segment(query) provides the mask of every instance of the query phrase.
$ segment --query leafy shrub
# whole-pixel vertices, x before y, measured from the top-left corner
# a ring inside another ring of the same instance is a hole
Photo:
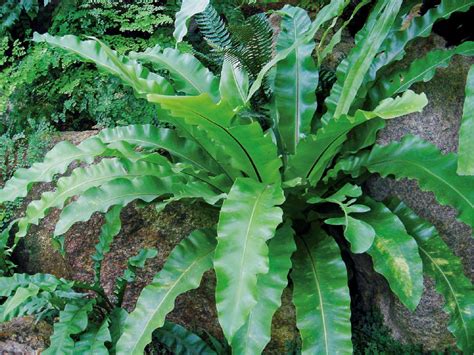
[[[142,292],[134,311],[128,315],[115,349],[120,354],[142,354],[154,331],[164,325],[178,295],[199,286],[203,273],[213,267],[217,276],[216,301],[219,320],[225,337],[235,353],[261,353],[270,339],[272,320],[290,272],[298,328],[301,336],[303,353],[351,353],[350,299],[346,267],[340,255],[340,248],[371,255],[375,270],[386,278],[393,292],[408,309],[415,310],[423,291],[423,271],[436,281],[437,290],[446,300],[445,310],[451,315],[449,328],[462,352],[471,353],[474,348],[473,292],[471,283],[463,274],[461,263],[431,226],[398,200],[379,202],[364,194],[361,185],[371,174],[416,179],[423,190],[432,191],[440,203],[454,206],[460,221],[474,227],[474,177],[467,174],[474,163],[471,155],[458,163],[457,154],[444,155],[434,146],[413,135],[385,146],[374,145],[376,135],[386,120],[421,111],[427,103],[427,96],[409,90],[414,83],[432,78],[437,67],[444,66],[454,54],[472,54],[473,42],[466,42],[455,48],[433,52],[388,75],[387,68],[405,55],[404,47],[417,37],[428,36],[434,23],[457,11],[468,11],[472,1],[444,2],[402,27],[410,8],[398,1],[377,1],[363,28],[357,34],[354,48],[338,67],[336,80],[324,102],[324,109],[317,111],[318,68],[340,39],[340,30],[317,46],[317,62],[311,55],[315,48],[314,35],[341,14],[348,2],[336,0],[321,9],[313,22],[302,8],[287,6],[280,10],[282,21],[275,54],[254,77],[246,71],[244,63],[224,57],[220,79],[204,66],[191,54],[158,46],[143,52],[122,56],[97,39],[82,41],[74,36],[35,35],[34,39],[72,52],[112,74],[134,89],[136,95],[156,104],[160,119],[170,126],[134,125],[107,129],[76,146],[63,141],[50,151],[43,162],[17,171],[0,192],[0,202],[26,196],[33,183],[52,181],[56,174],[63,174],[73,160],[90,163],[57,180],[55,189],[29,205],[25,216],[19,220],[15,239],[21,238],[53,208],[63,209],[53,235],[60,238],[74,223],[88,220],[95,211],[110,214],[137,199],[161,208],[171,201],[200,199],[220,209],[219,221],[215,229],[194,231],[174,249],[163,268]],[[189,18],[205,10],[210,2],[203,0],[192,3],[185,1],[177,16],[174,36],[179,43],[186,34]],[[251,100],[266,81],[271,90],[265,125],[248,110]],[[468,88],[461,136],[472,136],[470,109],[474,97]],[[138,61],[151,62],[159,71],[153,73]],[[461,152],[470,141],[461,140]],[[333,237],[344,237],[339,245]],[[468,82],[473,81],[474,71],[470,72]],[[94,165],[96,157],[105,157]]]

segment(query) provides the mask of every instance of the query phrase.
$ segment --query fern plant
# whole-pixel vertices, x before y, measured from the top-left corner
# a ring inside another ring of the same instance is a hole
[[[177,246],[151,284],[143,289],[134,311],[128,315],[115,350],[120,354],[142,354],[155,329],[161,328],[178,295],[199,286],[203,273],[213,267],[217,276],[216,301],[219,321],[226,339],[236,354],[261,354],[271,337],[271,322],[290,273],[303,354],[352,353],[350,301],[346,267],[339,248],[349,248],[352,253],[367,253],[372,258],[375,270],[386,278],[392,291],[409,310],[416,309],[423,291],[423,271],[436,281],[438,292],[444,296],[450,319],[449,328],[463,353],[474,351],[474,296],[471,282],[463,274],[461,263],[432,227],[399,201],[378,202],[363,193],[361,185],[371,174],[416,179],[423,190],[432,191],[441,204],[455,207],[460,221],[474,227],[474,176],[467,175],[474,164],[473,155],[464,154],[472,136],[472,89],[468,89],[461,135],[462,160],[455,154],[444,155],[434,146],[413,135],[385,146],[375,144],[375,136],[386,120],[421,111],[427,103],[426,95],[409,90],[414,83],[431,79],[437,67],[444,66],[454,54],[474,55],[474,43],[468,41],[453,49],[436,51],[387,76],[387,68],[405,55],[405,47],[418,37],[428,36],[435,22],[457,11],[468,11],[474,1],[446,1],[401,27],[411,8],[400,1],[378,0],[356,38],[354,48],[338,67],[336,79],[318,115],[316,96],[319,69],[324,57],[340,39],[339,34],[316,47],[318,61],[314,61],[315,35],[340,15],[349,1],[335,0],[320,10],[313,22],[303,9],[287,5],[279,11],[282,21],[275,54],[250,83],[250,73],[226,58],[218,78],[190,54],[182,54],[177,50],[156,48],[127,57],[119,55],[98,39],[82,41],[74,36],[57,37],[35,34],[34,39],[73,52],[131,86],[137,95],[157,104],[161,120],[168,123],[170,128],[136,125],[105,130],[76,146],[63,141],[50,151],[43,162],[17,172],[0,192],[0,202],[26,196],[33,183],[52,181],[55,174],[63,174],[73,160],[90,163],[57,180],[55,189],[29,204],[25,216],[17,221],[16,239],[26,236],[29,226],[37,223],[53,208],[63,209],[53,234],[63,236],[74,223],[88,220],[94,212],[111,213],[136,199],[162,207],[171,201],[200,199],[220,209],[216,229],[194,231]],[[273,88],[268,119],[271,127],[263,129],[257,120],[242,114],[265,79]],[[184,1],[176,17],[174,36],[179,43],[186,34],[189,18],[205,10],[209,1]],[[148,70],[139,61],[151,62],[169,75],[169,79]],[[344,238],[338,244],[333,236]],[[94,164],[96,156],[104,159]]]

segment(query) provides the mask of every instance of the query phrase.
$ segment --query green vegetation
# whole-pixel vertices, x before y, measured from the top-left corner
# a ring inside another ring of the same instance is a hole
[[[142,355],[154,338],[175,352],[192,347],[206,354],[227,353],[227,347],[209,346],[202,338],[165,320],[179,295],[198,287],[205,272],[213,268],[217,277],[215,294],[219,321],[227,343],[236,354],[260,354],[271,340],[271,324],[290,276],[302,354],[352,353],[351,305],[346,266],[340,255],[341,248],[371,256],[375,270],[386,278],[394,294],[412,312],[417,306],[423,291],[423,272],[434,279],[450,316],[449,330],[454,334],[459,349],[468,354],[474,350],[474,295],[470,280],[463,275],[461,263],[429,223],[422,220],[400,201],[376,201],[362,191],[362,184],[373,174],[418,180],[421,189],[433,192],[439,203],[455,207],[459,220],[474,228],[474,176],[469,174],[474,158],[464,154],[458,164],[457,154],[444,155],[433,145],[413,135],[385,146],[375,145],[375,136],[388,120],[423,110],[427,103],[426,95],[409,90],[414,83],[431,79],[437,67],[445,66],[453,54],[474,55],[474,42],[466,42],[453,49],[432,52],[403,69],[393,70],[393,65],[405,55],[405,47],[418,37],[428,36],[435,22],[457,11],[468,11],[473,1],[444,2],[405,23],[412,6],[402,6],[402,1],[376,1],[349,54],[339,65],[329,93],[318,82],[326,58],[341,39],[341,31],[332,31],[345,9],[349,1],[336,0],[321,8],[313,21],[301,7],[286,5],[277,12],[281,17],[279,36],[275,39],[265,14],[247,16],[239,29],[221,20],[208,0],[183,0],[175,21],[173,34],[178,46],[168,46],[157,40],[116,42],[109,37],[83,39],[66,33],[70,27],[52,26],[51,34],[34,34],[33,40],[39,43],[30,52],[54,53],[58,62],[68,61],[92,74],[90,63],[121,80],[110,91],[114,96],[121,85],[135,95],[133,102],[157,116],[140,112],[140,117],[153,117],[154,121],[124,118],[129,125],[107,128],[76,146],[62,141],[47,153],[43,161],[17,171],[0,192],[0,202],[12,202],[27,195],[34,183],[49,182],[56,187],[28,205],[24,216],[14,221],[1,236],[0,245],[8,251],[54,208],[63,209],[53,235],[58,240],[77,222],[87,221],[96,211],[106,215],[94,259],[96,275],[95,284],[85,285],[39,276],[18,275],[0,278],[2,296],[7,297],[0,310],[2,319],[22,314],[59,315],[47,354],[89,352]],[[135,271],[157,252],[147,249],[129,260],[128,269],[117,281],[113,301],[106,296],[99,283],[101,262],[121,228],[120,210],[136,199],[161,209],[173,201],[201,200],[219,210],[219,222],[214,228],[194,231],[177,245],[151,283],[143,289],[135,309],[129,315],[121,307],[125,285],[135,279]],[[118,20],[108,8],[100,10],[106,21],[95,23],[96,29],[149,32],[151,14],[157,27],[170,22],[164,8],[139,7]],[[180,46],[193,16],[209,48],[195,53],[188,45]],[[461,138],[471,131],[472,91],[468,88]],[[59,71],[53,85],[72,94],[71,82]],[[125,100],[125,105],[104,105],[102,109],[113,113],[135,105]],[[120,111],[120,117],[94,122],[106,126],[116,126],[126,113]],[[94,290],[98,298],[77,297],[76,289]],[[89,163],[57,179],[75,161]],[[79,28],[88,21],[88,12],[77,18]],[[91,106],[96,111],[103,104],[102,97]],[[461,139],[461,153],[470,143],[468,139]],[[68,121],[66,114],[54,123]]]

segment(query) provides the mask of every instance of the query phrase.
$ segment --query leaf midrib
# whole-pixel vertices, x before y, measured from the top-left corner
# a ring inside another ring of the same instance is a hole
[[[328,334],[325,315],[324,304],[322,294],[320,287],[320,283],[317,271],[316,266],[315,260],[305,240],[302,237],[301,239],[305,246],[306,251],[310,260],[312,272],[315,283],[320,301],[320,312],[322,316],[323,332],[325,347],[325,351],[327,355],[329,355],[328,346],[329,348],[328,341]]]
[[[471,208],[472,209],[474,209],[474,204],[469,201],[459,190],[450,184],[450,183],[439,176],[433,173],[429,170],[423,166],[408,160],[400,159],[391,159],[389,160],[384,160],[374,163],[370,163],[369,162],[368,167],[376,165],[387,164],[387,163],[396,162],[407,163],[407,164],[415,166],[426,172],[449,187],[459,195]]]
[[[247,254],[247,249],[249,242],[249,237],[251,228],[253,225],[257,207],[263,196],[266,190],[267,189],[263,189],[255,201],[250,217],[245,235],[245,239],[244,250],[243,248],[240,264],[239,274],[239,278],[237,294],[237,299],[240,300],[241,298],[243,278],[243,267]],[[239,310],[238,307],[234,307],[233,318],[235,318],[235,312]]]
[[[426,255],[442,276],[445,280],[448,286],[454,300],[455,300],[456,308],[460,317],[462,321],[463,327],[464,332],[466,336],[466,339],[469,339],[469,336],[467,328],[465,321],[463,317],[463,313],[458,301],[456,294],[451,284],[451,283],[443,271],[433,259],[429,254],[422,246],[418,245],[419,249]]]
[[[182,278],[186,276],[190,269],[196,265],[202,262],[202,260],[206,258],[213,253],[214,249],[212,247],[211,250],[206,254],[200,257],[191,263],[180,275],[168,290],[164,295],[161,301],[155,309],[156,310],[153,315],[157,314],[160,310],[160,308],[167,299],[172,291],[176,288],[179,282]],[[134,354],[137,349],[140,340],[143,339],[143,332],[138,341],[136,341],[134,346],[130,354]],[[146,323],[144,329],[148,328],[154,317],[149,317],[149,319]]]

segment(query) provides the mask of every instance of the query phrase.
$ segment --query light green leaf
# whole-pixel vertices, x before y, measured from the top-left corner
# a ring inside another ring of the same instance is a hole
[[[77,37],[72,35],[68,35],[61,37],[52,36],[47,33],[41,35],[35,32],[33,38],[34,42],[45,42],[53,46],[62,48],[70,52],[78,55],[83,59],[94,63],[100,68],[111,74],[118,76],[126,84],[132,87],[139,95],[143,96],[147,94],[172,94],[173,90],[169,82],[159,75],[150,72],[139,63],[124,56],[119,55],[97,39],[82,41]]]
[[[247,321],[250,311],[257,302],[258,297],[257,278],[259,274],[264,274],[268,272],[268,248],[266,241],[273,237],[276,229],[282,220],[282,210],[277,206],[284,202],[283,192],[279,186],[268,186],[247,178],[239,178],[235,182],[221,209],[218,227],[218,242],[214,262],[217,279],[216,292],[216,302],[220,324],[227,339],[230,344],[239,328]]]
[[[470,69],[467,77],[466,90],[466,96],[463,111],[463,115],[459,135],[458,164],[457,173],[460,175],[474,175],[474,64]]]
[[[374,114],[379,117],[385,119],[390,119],[403,116],[412,113],[417,112],[421,112],[424,107],[428,104],[428,100],[425,93],[417,94],[410,90],[407,90],[401,95],[393,99],[389,98],[382,100],[373,111]]]
[[[146,345],[151,342],[152,332],[164,325],[166,315],[173,309],[175,300],[179,295],[187,291],[198,287],[204,272],[210,269],[212,265],[212,258],[215,250],[216,240],[210,231],[196,231],[182,241],[171,253],[162,269],[154,278],[152,283],[143,289],[139,298],[135,309],[128,317],[125,323],[124,331],[117,344],[117,355],[142,355]]]
[[[211,156],[204,151],[195,143],[191,140],[179,136],[176,130],[152,126],[154,125],[131,125],[124,127],[117,127],[102,130],[98,135],[102,142],[112,145],[121,142],[125,142],[135,147],[153,150],[163,149],[169,152],[175,161],[190,163],[198,169],[203,169],[212,172],[217,172],[221,171],[219,165],[213,161]]]
[[[218,99],[218,79],[206,68],[190,53],[182,53],[178,50],[173,48],[167,48],[163,49],[158,45],[141,53],[132,52],[128,55],[134,59],[150,62],[159,69],[164,69],[168,71],[173,81],[175,88],[179,91],[183,92],[188,95],[199,95],[205,93],[209,94],[216,102]]]
[[[310,28],[301,38],[286,49],[278,52],[262,69],[257,76],[250,88],[247,98],[247,103],[260,88],[266,75],[277,63],[283,60],[295,50],[299,45],[313,41],[316,34],[323,24],[331,20],[335,17],[340,15],[348,3],[348,0],[333,0],[319,11],[316,18],[312,23]]]
[[[13,201],[17,198],[26,196],[33,183],[38,182],[50,182],[56,174],[63,174],[71,163],[75,161],[82,161],[91,163],[95,157],[106,154],[108,148],[96,137],[91,137],[77,146],[66,141],[58,143],[55,147],[48,152],[42,162],[36,163],[27,169],[23,168],[16,171],[12,179],[6,182],[5,186],[0,192],[0,202]]]
[[[32,275],[16,273],[10,277],[0,277],[0,297],[8,297],[19,287],[27,288],[30,284],[34,284],[42,290],[46,291],[51,292],[55,291],[58,286],[65,283],[65,280],[59,279],[52,275],[46,274],[38,274]]]
[[[451,49],[444,49],[431,51],[423,57],[417,59],[412,62],[408,69],[402,69],[395,72],[379,81],[377,85],[370,90],[369,94],[372,106],[380,100],[405,91],[414,84],[422,81],[426,82],[430,80],[434,77],[437,68],[447,67],[453,55],[474,56],[474,42],[465,42],[460,45]]]
[[[77,200],[68,205],[62,212],[55,228],[55,235],[61,235],[67,232],[74,223],[88,220],[94,212],[107,212],[110,207],[117,205],[124,206],[133,201],[139,199],[146,202],[150,202],[162,195],[173,194],[173,191],[179,191],[184,188],[179,185],[187,183],[179,175],[158,178],[153,176],[143,176],[132,179],[115,179],[99,187],[94,187],[88,190]]]
[[[0,315],[0,321],[4,322],[10,319],[9,317],[10,313],[14,312],[19,307],[26,301],[32,297],[36,296],[41,288],[32,283],[25,287],[21,287],[17,288],[15,294],[7,299],[7,301],[2,305],[3,311]]]
[[[396,179],[408,178],[417,180],[422,190],[427,191],[432,191],[440,204],[454,206],[459,212],[458,219],[474,227],[474,176],[458,176],[456,172],[457,158],[455,154],[442,155],[437,147],[414,136],[407,136],[400,142],[394,142],[386,146],[375,145],[372,150],[340,160],[327,174],[326,180],[337,176],[339,172],[350,174],[354,177],[359,176],[367,169],[372,173],[378,173],[384,177],[393,175]]]
[[[400,219],[395,215],[384,205],[367,197],[363,199],[363,203],[371,208],[370,212],[361,214],[359,218],[371,225],[375,230],[376,234],[374,242],[372,246],[367,252],[372,258],[375,270],[386,278],[389,284],[391,289],[405,306],[412,311],[415,310],[421,298],[424,289],[423,282],[423,272],[422,261],[418,252],[418,246],[414,239],[409,235]]]
[[[370,210],[368,206],[356,204],[356,198],[362,195],[362,189],[358,186],[347,183],[341,188],[333,194],[327,197],[312,196],[306,201],[309,203],[333,203],[339,206],[344,215],[343,217],[337,217],[326,219],[324,223],[331,225],[345,226],[343,232],[344,236],[350,243],[352,253],[362,253],[367,251],[371,246],[375,237],[375,232],[371,225],[357,218],[350,216],[352,214],[357,213],[357,214],[366,212]]]
[[[224,58],[219,89],[222,100],[229,103],[231,107],[236,108],[241,107],[246,105],[246,100],[249,88],[249,79],[248,74],[245,70],[228,59]]]
[[[178,324],[176,324],[169,322],[165,322],[164,326],[156,330],[153,334],[153,338],[160,343],[163,344],[176,355],[216,355],[216,352],[211,349],[202,338]]]
[[[152,102],[159,103],[163,108],[171,111],[171,115],[177,118],[174,122],[182,127],[183,124],[193,126],[205,132],[204,136],[196,136],[201,144],[205,146],[207,151],[219,162],[228,162],[232,167],[240,170],[248,176],[260,181],[273,183],[280,180],[279,168],[282,162],[278,159],[276,146],[269,135],[264,135],[261,128],[257,122],[245,125],[231,126],[234,113],[228,104],[222,101],[218,104],[214,104],[208,95],[202,95],[194,97],[174,97],[155,95],[151,95],[147,98]],[[234,169],[230,170],[225,167],[228,174],[234,178],[243,176]]]
[[[231,168],[228,164],[238,166],[239,170],[245,171],[250,176],[257,178],[257,173],[248,156],[241,146],[239,141],[228,131],[232,120],[235,114],[230,106],[226,103],[221,101],[219,104],[215,104],[209,95],[203,94],[199,96],[173,96],[151,95],[148,97],[148,101],[159,104],[164,109],[170,111],[170,116],[167,120],[172,124],[178,126],[180,130],[186,129],[189,135],[203,146],[208,153],[224,168],[227,174],[234,179],[242,174]],[[225,153],[229,150],[229,154]]]
[[[371,17],[374,21],[368,21],[356,41],[356,45],[345,60],[342,61],[337,70],[337,80],[332,89],[330,95],[326,100],[327,111],[322,118],[323,124],[327,124],[331,119],[338,119],[340,116],[348,113],[359,90],[364,82],[364,78],[382,43],[387,36],[399,10],[402,0],[391,1],[385,0],[377,3],[378,4],[373,11]]]
[[[234,353],[245,355],[261,354],[271,338],[272,317],[281,305],[281,297],[284,289],[287,285],[288,281],[288,273],[291,267],[291,257],[296,248],[294,240],[294,232],[288,223],[277,230],[275,236],[269,243],[269,269],[268,273],[260,275],[257,280],[258,298],[257,303],[251,311],[248,320],[239,330],[236,334],[232,342],[232,348]]]
[[[375,238],[375,232],[371,225],[359,219],[346,215],[345,217],[325,219],[325,224],[344,226],[344,236],[349,242],[351,246],[351,251],[354,253],[363,253],[367,251],[372,245]]]
[[[434,227],[420,218],[402,202],[393,200],[387,205],[402,221],[411,235],[415,238],[418,245],[423,264],[424,272],[435,280],[436,284],[436,290],[445,298],[445,303],[444,310],[451,315],[450,322],[448,328],[456,338],[458,347],[466,354],[473,353],[474,349],[474,289],[470,280],[464,275],[462,263],[460,259],[454,255],[450,249],[439,235]]]
[[[69,303],[65,306],[64,310],[60,312],[59,320],[54,326],[53,334],[50,339],[50,345],[47,350],[43,351],[42,354],[47,355],[68,354],[74,354],[74,342],[71,336],[78,334],[85,330],[87,328],[88,320],[88,313],[91,312],[92,308],[95,303],[95,300],[85,300],[81,299],[76,301],[73,303]]]
[[[326,125],[319,129],[315,135],[311,135],[301,141],[297,149],[297,153],[294,157],[290,157],[288,161],[288,166],[285,176],[286,180],[290,180],[296,177],[304,177],[314,186],[319,181],[325,170],[334,157],[339,151],[346,140],[349,132],[356,127],[378,116],[386,119],[390,119],[401,115],[405,115],[414,112],[420,112],[427,103],[427,99],[425,94],[416,94],[411,91],[407,91],[402,96],[382,101],[378,107],[372,112],[357,110],[353,117],[344,115],[337,120],[332,120]]]
[[[293,269],[291,276],[293,283],[293,302],[296,308],[297,325],[302,339],[302,355],[319,354],[352,354],[351,331],[351,322],[350,297],[346,269],[336,242],[321,229],[317,227],[312,230],[311,234],[297,239],[298,250],[293,257]]]
[[[59,178],[56,184],[56,190],[43,193],[40,200],[33,201],[28,206],[24,217],[20,218],[18,225],[19,229],[17,233],[17,238],[24,237],[27,233],[28,229],[31,224],[38,224],[40,220],[46,216],[53,208],[62,208],[69,198],[81,194],[85,191],[93,187],[100,186],[112,180],[119,178],[131,179],[146,175],[161,177],[168,176],[175,174],[171,168],[171,164],[163,165],[159,165],[146,162],[131,162],[126,160],[114,159],[105,159],[98,163],[98,164],[83,168],[78,168],[73,171],[70,176]],[[166,159],[162,160],[167,163]]]
[[[345,29],[349,24],[361,8],[366,5],[371,1],[369,0],[363,0],[357,4],[352,12],[351,17],[342,24],[336,32],[332,35],[329,43],[322,49],[321,48],[324,43],[324,40],[328,33],[330,33],[332,29],[337,22],[338,18],[334,19],[330,27],[328,27],[322,37],[317,49],[318,66],[320,66],[324,60],[329,54],[333,52],[335,46],[339,44],[342,38],[342,34]]]
[[[180,10],[176,13],[175,28],[173,35],[177,43],[181,42],[184,37],[187,33],[188,29],[188,23],[191,17],[199,13],[203,12],[208,5],[210,0],[183,0]]]
[[[289,154],[294,154],[300,137],[310,133],[312,119],[316,109],[316,98],[315,94],[318,83],[318,73],[314,60],[311,55],[315,47],[314,41],[297,45],[294,49],[285,59],[277,63],[275,82],[275,102],[278,113],[278,129],[284,145]],[[286,5],[279,12],[282,16],[281,30],[277,43],[277,50],[282,51],[292,46],[300,37],[306,33],[311,25],[310,19],[306,11],[300,8]]]
[[[75,345],[74,354],[81,355],[108,355],[109,351],[105,345],[105,342],[110,342],[111,338],[110,333],[108,327],[109,323],[109,319],[107,317],[98,328],[92,327],[82,334],[79,341]]]

